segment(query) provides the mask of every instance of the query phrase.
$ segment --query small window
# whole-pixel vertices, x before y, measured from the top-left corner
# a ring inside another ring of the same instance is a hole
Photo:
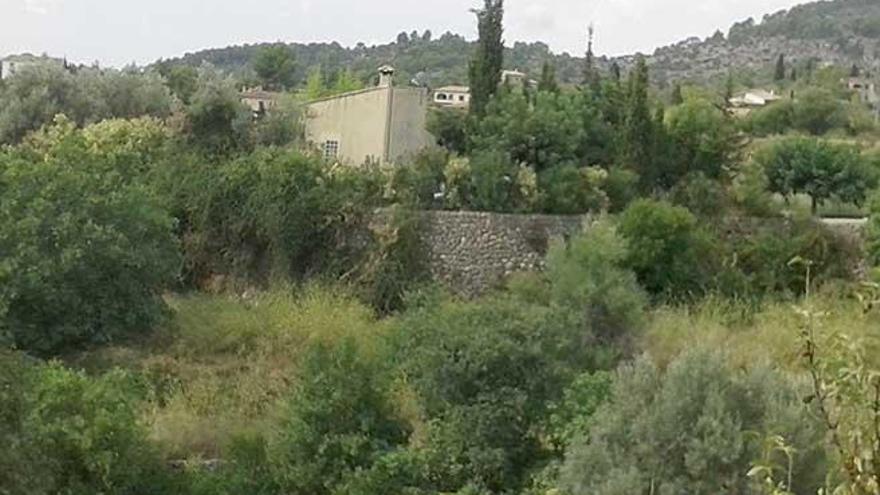
[[[324,158],[329,160],[334,159],[338,157],[339,147],[339,141],[332,140],[324,141],[323,148],[323,154]]]
[[[458,98],[460,102],[464,102],[465,101],[465,97],[464,95],[460,95]]]

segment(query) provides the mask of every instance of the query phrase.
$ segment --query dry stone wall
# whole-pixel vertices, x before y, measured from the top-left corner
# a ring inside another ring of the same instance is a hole
[[[568,239],[590,224],[591,217],[582,215],[562,216],[558,215],[506,214],[460,211],[421,211],[419,215],[419,235],[425,260],[432,279],[454,292],[466,297],[477,296],[499,286],[511,273],[544,269],[544,258],[553,239]],[[722,232],[729,236],[739,236],[763,227],[785,232],[786,219],[728,218],[723,221]],[[848,242],[858,245],[863,243],[865,220],[826,219],[821,222],[830,230]],[[378,210],[373,221],[382,224],[391,221],[387,210]]]
[[[553,238],[567,238],[579,231],[589,218],[584,216],[518,215],[477,212],[457,212],[432,211],[421,213],[421,236],[432,279],[465,296],[475,296],[497,286],[513,272],[543,269],[544,257]]]

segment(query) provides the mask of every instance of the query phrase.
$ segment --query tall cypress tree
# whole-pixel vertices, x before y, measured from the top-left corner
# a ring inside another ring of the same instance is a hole
[[[503,0],[484,0],[484,9],[473,10],[477,17],[479,38],[475,54],[469,65],[469,79],[471,96],[470,109],[471,113],[480,119],[485,113],[486,107],[491,99],[498,91],[503,67]]]
[[[653,182],[652,157],[654,149],[654,124],[648,99],[649,79],[649,71],[644,57],[639,54],[635,66],[629,74],[627,85],[625,117],[623,128],[623,137],[621,150],[623,163],[640,174],[644,190],[650,190],[654,186]]]
[[[621,82],[621,70],[619,65],[616,61],[611,64],[610,72],[612,80],[619,85]]]
[[[545,61],[542,67],[542,71],[540,79],[538,83],[538,91],[554,92],[555,93],[559,91],[559,88],[556,77],[556,71],[554,66],[549,61]]]
[[[680,83],[676,82],[673,88],[670,99],[672,105],[681,105],[684,101],[682,87]]]
[[[786,69],[785,58],[784,54],[780,54],[776,62],[775,77],[774,77],[776,81],[782,81],[786,79]]]
[[[594,26],[591,24],[588,29],[588,40],[587,49],[585,57],[583,79],[583,87],[589,89],[595,93],[599,91],[600,87],[600,77],[595,63],[595,59],[593,51],[594,33]]]

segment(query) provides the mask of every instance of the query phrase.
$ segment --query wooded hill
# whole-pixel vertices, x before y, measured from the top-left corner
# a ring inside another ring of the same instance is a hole
[[[761,21],[750,19],[734,24],[726,35],[721,31],[706,39],[692,38],[656,50],[648,59],[654,79],[660,83],[676,80],[690,80],[701,82],[724,76],[732,70],[750,73],[759,79],[772,73],[774,63],[781,53],[795,67],[829,63],[844,66],[856,65],[865,70],[880,68],[880,4],[874,0],[835,0],[810,3],[765,16]],[[428,31],[414,33],[400,33],[395,41],[382,45],[345,47],[337,43],[290,44],[297,57],[299,77],[303,81],[311,69],[320,65],[327,80],[333,80],[337,72],[350,69],[367,83],[377,67],[389,62],[398,69],[401,81],[414,80],[432,86],[466,82],[467,64],[474,44],[458,34],[448,33],[435,37]],[[538,75],[543,63],[548,60],[555,64],[559,81],[576,84],[581,80],[583,59],[580,54],[553,54],[545,43],[508,43],[505,66]],[[199,51],[157,63],[199,66],[205,62],[246,79],[251,72],[251,64],[257,52],[268,44],[251,44]],[[633,56],[612,58],[600,57],[596,63],[606,69],[615,62],[625,69],[632,63]]]

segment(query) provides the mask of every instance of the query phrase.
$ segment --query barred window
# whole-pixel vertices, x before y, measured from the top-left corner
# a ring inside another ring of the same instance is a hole
[[[323,148],[323,155],[325,159],[334,159],[338,157],[339,147],[339,141],[332,140],[324,141]]]

